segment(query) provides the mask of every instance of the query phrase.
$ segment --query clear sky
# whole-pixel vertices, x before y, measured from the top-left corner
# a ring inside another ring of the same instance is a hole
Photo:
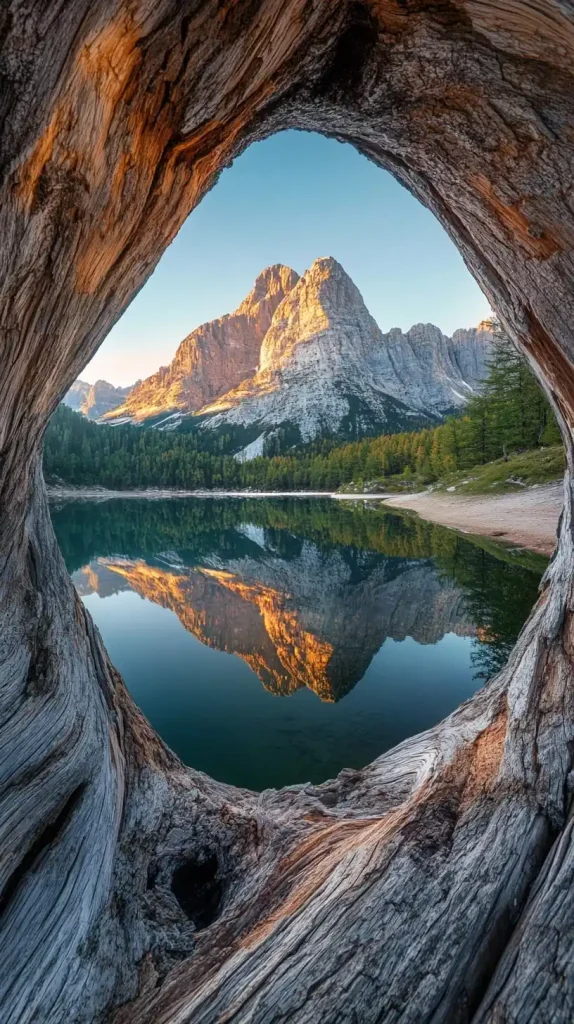
[[[368,308],[384,332],[396,325],[405,330],[417,322],[433,322],[449,335],[458,327],[473,326],[490,313],[489,305],[451,241],[432,214],[391,177],[348,146],[315,134],[287,131],[252,146],[222,174],[217,184],[187,220],[155,271],[81,376],[90,383],[101,377],[117,385],[129,385],[170,361],[180,341],[197,325],[232,311],[249,291],[258,273],[270,263],[286,263],[301,273],[319,256],[334,256],[357,283]]]

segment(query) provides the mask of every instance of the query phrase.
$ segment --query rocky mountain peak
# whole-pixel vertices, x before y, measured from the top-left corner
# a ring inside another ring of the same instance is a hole
[[[291,268],[282,264],[273,264],[264,269],[258,276],[251,291],[245,298],[235,312],[236,314],[243,314],[252,315],[262,307],[273,306],[274,310],[279,302],[289,293],[299,280],[299,275]]]
[[[62,400],[64,404],[76,411],[80,411],[82,404],[91,388],[90,384],[78,378],[72,385]]]
[[[116,407],[126,399],[132,389],[131,387],[117,387],[102,379],[98,379],[93,385],[77,380],[62,400],[65,404],[82,413],[89,419],[97,419]]]
[[[262,341],[270,325],[277,307],[298,281],[297,273],[287,266],[276,264],[265,269],[257,278],[250,292],[233,313],[201,325],[189,334],[181,343],[172,362],[134,388],[127,401],[106,418],[120,420],[126,417],[137,420],[143,420],[163,415],[170,418],[176,414],[194,412],[236,386],[253,373],[257,367]],[[176,425],[172,419],[169,425]]]
[[[303,276],[306,282],[307,293],[311,300],[315,297],[318,304],[332,316],[340,317],[357,311],[369,315],[360,291],[340,263],[332,257],[322,257],[315,260],[309,269]]]
[[[361,293],[341,264],[332,257],[318,257],[299,279],[297,291],[290,293],[292,300],[300,302],[306,299],[308,303],[319,305],[325,310],[331,310],[339,316],[346,308],[356,306],[362,309],[366,309]]]
[[[172,362],[135,387],[123,405],[106,418],[112,421],[145,421],[161,429],[176,429],[184,416],[195,416],[197,430],[222,429],[233,435],[238,457],[250,458],[263,452],[266,438],[281,433],[291,444],[325,435],[352,439],[378,432],[415,429],[441,420],[445,414],[465,404],[483,381],[493,335],[486,325],[459,331],[449,338],[434,324],[416,323],[407,333],[395,328],[384,335],[370,314],[356,285],[337,260],[329,256],[317,258],[301,277],[289,267],[278,263],[264,269],[236,311],[196,328],[181,343]]]
[[[342,354],[341,346],[337,345],[333,331],[339,330],[339,339],[344,335],[353,351],[364,354],[366,342],[369,349],[374,339],[380,335],[377,325],[368,312],[359,290],[341,265],[332,257],[319,257],[307,270],[277,308],[270,327],[263,341],[259,367],[261,371],[280,369],[282,363],[292,360],[298,347],[310,342],[316,343],[319,336],[330,331],[327,346],[321,346],[321,357],[326,358]]]

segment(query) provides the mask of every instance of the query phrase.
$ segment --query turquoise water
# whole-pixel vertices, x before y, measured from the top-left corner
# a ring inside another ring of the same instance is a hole
[[[495,550],[436,526],[370,507],[353,507],[322,499],[129,501],[69,502],[51,509],[57,534],[73,579],[134,699],[163,738],[188,763],[223,781],[256,789],[330,778],[344,767],[360,767],[408,736],[433,725],[471,695],[503,663],[535,599],[544,560]]]

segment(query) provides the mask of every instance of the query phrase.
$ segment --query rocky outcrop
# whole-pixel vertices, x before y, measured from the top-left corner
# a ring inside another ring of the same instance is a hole
[[[172,362],[136,386],[125,403],[115,409],[111,421],[126,418],[137,421],[180,412],[188,413],[196,411],[252,374],[257,366],[262,342],[277,307],[298,280],[298,275],[291,269],[280,264],[267,267],[258,277],[250,293],[233,313],[202,325],[190,333],[181,343]]]
[[[98,380],[89,390],[79,410],[90,419],[98,419],[114,408],[130,394],[132,387],[116,387],[103,380]]]
[[[414,427],[427,417],[425,411],[412,408],[400,380],[390,371],[389,380],[374,371],[373,362],[376,351],[383,343],[381,332],[366,308],[359,291],[340,265],[331,258],[317,259],[278,308],[262,344],[258,373],[199,412],[206,418],[205,427],[216,428],[228,425],[259,428],[264,435],[285,424],[295,427],[304,442],[324,433],[357,436],[377,428],[391,430]]]
[[[116,387],[108,382],[100,379],[91,385],[79,380],[75,382],[65,396],[63,402],[75,410],[80,412],[90,419],[98,419],[116,407],[130,394],[132,387]]]
[[[433,411],[440,415],[464,406],[470,397],[478,391],[487,371],[487,361],[491,351],[493,336],[487,322],[475,328],[456,330],[451,338],[447,337],[434,324],[415,324],[406,334],[395,328],[383,337],[383,344],[374,355],[375,370],[382,378],[394,382],[395,376],[400,382],[398,394],[408,395],[408,400],[415,408]]]

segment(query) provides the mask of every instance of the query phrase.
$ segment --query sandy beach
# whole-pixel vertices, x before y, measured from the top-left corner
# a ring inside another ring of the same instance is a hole
[[[555,548],[557,526],[563,503],[563,482],[558,482],[546,485],[528,488],[516,493],[482,496],[459,496],[442,493],[425,492],[409,495],[397,495],[385,499],[385,505],[415,511],[423,518],[465,532],[491,537],[550,556]]]

